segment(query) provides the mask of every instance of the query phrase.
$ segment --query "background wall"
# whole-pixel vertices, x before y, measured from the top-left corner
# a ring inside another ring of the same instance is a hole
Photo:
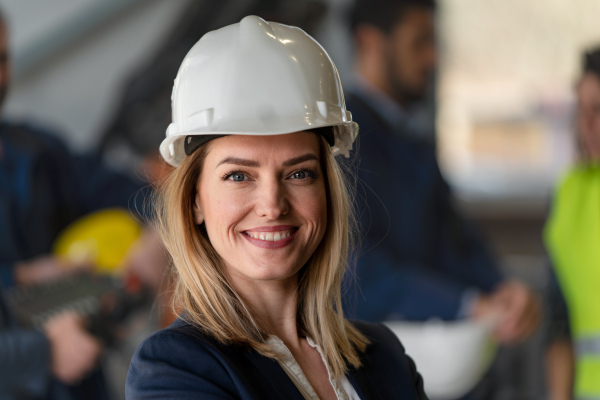
[[[574,101],[573,92],[575,81],[581,67],[581,53],[592,45],[600,46],[600,25],[597,17],[600,13],[600,0],[563,0],[547,1],[491,0],[483,2],[474,0],[441,0],[440,33],[442,52],[438,93],[439,106],[438,133],[441,159],[448,176],[461,191],[472,196],[504,198],[533,198],[547,195],[558,175],[573,158],[572,122]]]
[[[12,86],[4,112],[6,116],[19,119],[24,117],[55,126],[74,148],[84,150],[93,147],[99,131],[104,128],[105,120],[112,111],[123,81],[161,42],[165,34],[179,18],[181,13],[191,0],[16,0],[0,0],[10,26],[10,42],[14,64]]]

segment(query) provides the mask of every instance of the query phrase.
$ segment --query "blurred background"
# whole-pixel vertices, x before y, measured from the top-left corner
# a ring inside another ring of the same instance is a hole
[[[479,223],[507,273],[524,280],[536,289],[545,290],[548,262],[540,235],[557,179],[575,156],[573,87],[580,68],[580,53],[600,41],[600,0],[438,0],[438,32],[440,61],[435,90],[421,107],[420,123],[437,130],[437,137],[427,138],[437,143],[438,156],[444,175],[454,189],[461,208]],[[158,144],[169,122],[170,91],[180,62],[189,48],[205,32],[239,20],[250,12],[302,27],[323,44],[338,67],[343,81],[351,79],[353,58],[352,42],[347,25],[348,0],[290,0],[0,0],[8,22],[13,66],[11,87],[4,110],[4,117],[16,120],[26,118],[54,128],[75,151],[100,151],[108,164],[137,174],[139,163],[152,151],[140,144],[150,136]],[[500,372],[514,377],[497,398],[544,399],[541,338],[535,337],[527,343],[500,354],[503,365],[520,365],[520,369]]]
[[[438,154],[446,176],[462,199],[478,209],[490,202],[542,212],[550,189],[560,172],[573,156],[572,137],[573,84],[579,68],[579,53],[598,40],[600,33],[596,17],[600,9],[600,0],[516,1],[492,0],[484,3],[473,0],[441,1],[437,17],[441,55],[436,96]],[[270,14],[297,20],[292,15],[302,14],[311,21],[310,32],[328,49],[344,80],[352,70],[352,44],[346,24],[347,0],[285,2],[250,0],[231,0],[228,7],[215,7],[210,0],[86,0],[0,0],[9,22],[10,44],[14,63],[12,87],[3,113],[12,119],[25,116],[55,126],[75,150],[89,150],[97,146],[119,106],[129,78],[152,59],[189,8],[213,7],[216,17],[211,18],[211,25],[235,21],[248,10],[268,9]]]

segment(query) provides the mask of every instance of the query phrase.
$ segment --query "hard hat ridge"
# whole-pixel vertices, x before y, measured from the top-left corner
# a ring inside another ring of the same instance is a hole
[[[277,38],[270,23],[256,16],[251,15],[243,18],[239,24],[239,37],[242,42],[251,45],[255,42],[261,40],[277,40]]]
[[[265,135],[282,134],[325,127],[332,127],[335,142],[332,148],[335,153],[347,154],[357,133],[356,124],[352,122],[351,114],[346,110],[343,93],[337,69],[321,45],[299,28],[267,21],[255,16],[247,16],[240,22],[206,34],[195,44],[186,56],[176,78],[172,96],[173,121],[167,129],[167,136],[161,145],[161,153],[166,161],[176,167],[186,155],[185,148],[186,136],[235,134],[242,135]]]

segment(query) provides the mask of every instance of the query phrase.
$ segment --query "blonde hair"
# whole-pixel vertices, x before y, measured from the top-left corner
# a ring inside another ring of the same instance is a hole
[[[225,276],[221,258],[210,243],[203,225],[198,226],[195,221],[194,204],[197,192],[197,184],[205,157],[210,149],[210,141],[185,159],[161,186],[156,199],[156,221],[157,229],[172,259],[176,281],[173,299],[173,305],[176,311],[185,311],[184,316],[186,320],[222,343],[234,343],[248,346],[265,356],[273,358],[278,357],[265,342],[269,335],[232,287]],[[333,376],[339,377],[347,373],[347,362],[356,368],[361,365],[358,352],[363,352],[370,341],[344,318],[342,310],[341,289],[342,280],[348,264],[348,253],[355,225],[345,178],[324,139],[319,134],[322,166],[326,181],[328,218],[328,223],[323,239],[299,275],[297,315],[299,333],[313,339],[321,348],[329,369]]]

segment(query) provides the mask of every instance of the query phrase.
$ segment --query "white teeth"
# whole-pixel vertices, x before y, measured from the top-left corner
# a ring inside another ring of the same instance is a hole
[[[281,231],[279,232],[247,232],[248,236],[252,237],[252,238],[261,240],[266,241],[278,241],[290,237],[292,233],[291,231]]]

